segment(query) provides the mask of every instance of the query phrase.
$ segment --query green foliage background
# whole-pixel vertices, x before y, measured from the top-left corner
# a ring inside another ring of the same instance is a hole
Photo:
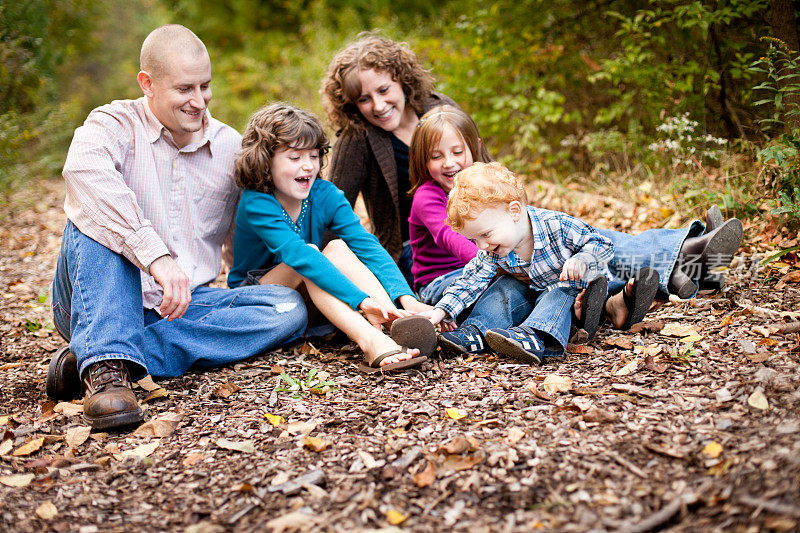
[[[145,35],[157,25],[175,21],[191,28],[205,41],[212,58],[213,115],[241,130],[250,113],[269,100],[286,100],[322,115],[318,92],[324,69],[336,51],[363,30],[379,29],[390,38],[408,41],[434,73],[438,89],[452,97],[474,116],[491,150],[520,171],[550,170],[564,175],[634,160],[650,171],[670,164],[647,146],[662,136],[657,127],[670,117],[686,115],[699,124],[696,137],[708,133],[730,139],[763,139],[758,120],[775,112],[769,106],[753,107],[755,85],[764,80],[748,66],[765,53],[766,44],[758,38],[771,32],[765,22],[768,0],[580,0],[488,0],[481,3],[463,0],[226,0],[129,0],[120,3],[95,0],[32,0],[0,4],[0,188],[33,176],[58,174],[72,134],[91,108],[114,99],[137,97],[138,48]]]

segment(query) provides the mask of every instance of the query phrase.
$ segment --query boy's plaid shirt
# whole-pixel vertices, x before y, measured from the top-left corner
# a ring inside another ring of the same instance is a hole
[[[528,206],[528,212],[533,234],[534,246],[531,262],[524,261],[513,251],[506,257],[482,250],[464,268],[463,274],[447,288],[442,298],[436,305],[454,318],[464,309],[476,301],[493,280],[498,267],[511,274],[525,274],[530,280],[529,286],[536,291],[550,290],[557,287],[570,287],[583,290],[598,273],[611,278],[606,264],[613,258],[613,245],[611,240],[599,234],[590,226],[581,220],[564,213]],[[580,258],[587,266],[587,273],[578,281],[559,281],[563,264],[571,257]]]

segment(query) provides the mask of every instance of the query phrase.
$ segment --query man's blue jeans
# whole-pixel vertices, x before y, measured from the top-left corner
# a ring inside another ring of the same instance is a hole
[[[622,290],[626,281],[635,276],[639,269],[646,267],[654,268],[658,272],[660,279],[659,291],[662,298],[666,298],[669,292],[668,288],[669,280],[679,257],[679,253],[685,239],[701,235],[705,229],[704,225],[699,221],[695,220],[688,228],[672,229],[654,229],[645,231],[635,235],[606,229],[594,228],[602,235],[610,239],[614,246],[614,256],[608,266],[610,271],[615,278],[609,282],[608,289],[609,294],[615,294]],[[687,272],[695,283],[699,282],[696,275],[691,272]]]
[[[271,285],[226,289],[199,287],[193,291],[190,304],[184,316],[171,322],[151,310],[143,308],[140,270],[130,262],[82,233],[69,221],[64,230],[52,292],[54,320],[59,333],[69,341],[71,352],[76,356],[80,373],[89,365],[107,359],[128,360],[133,379],[139,379],[149,372],[153,377],[172,377],[181,375],[194,365],[208,367],[227,364],[247,358],[299,338],[305,330],[307,318],[306,308],[298,292],[286,287]]]

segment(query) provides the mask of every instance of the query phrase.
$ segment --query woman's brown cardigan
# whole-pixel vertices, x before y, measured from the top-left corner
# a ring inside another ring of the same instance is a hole
[[[397,262],[402,250],[401,231],[400,224],[409,222],[400,220],[399,209],[399,194],[406,194],[406,191],[398,191],[397,169],[391,142],[392,134],[366,122],[364,131],[341,134],[332,150],[328,179],[343,191],[350,204],[354,205],[359,193],[362,193],[369,217],[374,227],[374,231],[380,242]],[[424,111],[440,105],[456,105],[450,98],[438,93],[433,93],[426,103]]]

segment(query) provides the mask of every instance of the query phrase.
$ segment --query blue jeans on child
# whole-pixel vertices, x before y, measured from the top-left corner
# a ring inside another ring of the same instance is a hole
[[[463,273],[463,267],[446,274],[439,276],[420,288],[418,292],[420,302],[430,305],[433,305],[441,299],[447,287]]]
[[[81,374],[88,365],[107,359],[128,360],[133,379],[138,379],[149,373],[155,377],[172,377],[181,375],[193,365],[208,367],[227,364],[247,358],[299,338],[305,329],[307,317],[303,300],[296,291],[282,286],[268,285],[229,289],[198,287],[192,293],[191,303],[183,317],[169,322],[152,309],[143,309],[140,270],[130,262],[82,233],[69,221],[64,230],[52,291],[54,319],[58,331],[70,344],[70,350],[76,357]]]
[[[557,288],[547,291],[535,291],[526,284],[507,274],[495,280],[476,302],[473,310],[462,325],[475,325],[483,335],[490,329],[495,328],[507,329],[512,326],[527,326],[534,329],[546,346],[544,357],[563,356],[569,336],[572,317],[572,306],[579,291],[577,289]]]
[[[654,268],[660,276],[659,294],[664,299],[668,293],[669,280],[679,257],[679,253],[685,239],[701,235],[706,227],[699,221],[695,220],[688,228],[672,229],[657,229],[647,230],[636,235],[606,229],[594,228],[602,235],[610,239],[614,246],[614,256],[608,266],[615,279],[609,281],[608,290],[609,294],[617,294],[624,286],[626,280],[633,278],[638,270],[644,267]],[[699,273],[686,272],[697,284]]]

